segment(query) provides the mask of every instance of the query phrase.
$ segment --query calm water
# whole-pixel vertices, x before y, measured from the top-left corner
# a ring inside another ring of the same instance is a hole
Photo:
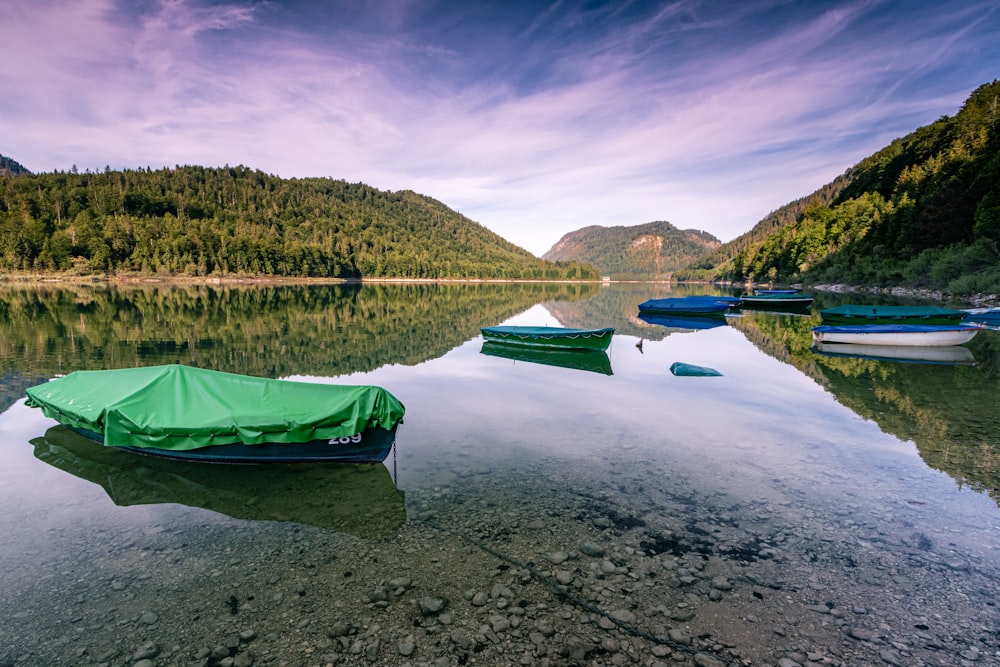
[[[821,355],[810,350],[809,328],[819,316],[748,311],[716,328],[692,331],[647,324],[636,317],[638,302],[669,291],[651,286],[410,286],[347,287],[63,289],[9,288],[0,291],[0,531],[0,665],[109,664],[221,664],[204,651],[220,645],[262,664],[693,664],[694,654],[652,652],[653,643],[600,624],[600,615],[561,600],[519,567],[568,572],[576,595],[607,611],[628,609],[630,622],[657,636],[681,629],[719,658],[773,665],[783,658],[803,664],[997,664],[1000,500],[1000,331],[982,331],[959,364],[923,364]],[[176,362],[263,376],[383,385],[408,408],[395,451],[383,466],[290,466],[225,470],[160,463],[84,445],[23,404],[24,388],[71,370]],[[478,328],[502,323],[617,328],[608,356],[575,368],[484,354]],[[667,369],[677,361],[713,367],[722,377],[675,377]],[[448,601],[445,617],[417,610],[427,596]],[[577,631],[597,648],[573,657]],[[490,594],[486,609],[472,602],[477,591]],[[464,628],[475,639],[466,647],[454,634]],[[607,555],[589,557],[587,543],[600,545]],[[821,296],[814,311],[844,299]],[[497,586],[514,588],[510,608]],[[330,630],[347,622],[351,634]]]

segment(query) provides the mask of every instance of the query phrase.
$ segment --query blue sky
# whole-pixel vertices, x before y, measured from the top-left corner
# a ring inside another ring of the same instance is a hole
[[[440,201],[535,254],[544,254],[564,233],[589,225],[634,225],[664,219],[683,229],[703,229],[726,241],[748,230],[767,213],[821,186],[888,142],[957,109],[975,87],[1000,77],[1000,4],[993,0],[677,0],[673,2],[588,2],[365,0],[294,1],[190,0],[0,0],[0,151],[33,171],[241,164],[283,177],[327,176],[390,190],[411,189]]]

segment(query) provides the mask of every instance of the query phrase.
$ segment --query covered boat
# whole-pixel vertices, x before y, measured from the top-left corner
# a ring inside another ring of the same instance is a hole
[[[811,328],[815,343],[841,343],[896,346],[942,346],[959,345],[970,341],[983,327],[972,325],[871,324],[873,325],[823,325]]]
[[[174,364],[162,366],[75,372],[28,389],[26,405],[40,408],[46,416],[103,445],[166,458],[225,463],[324,461],[374,462],[383,461],[394,443],[396,430],[405,413],[402,403],[382,387],[337,385],[259,378]]]
[[[638,309],[640,314],[689,315],[707,316],[711,315],[722,317],[728,309],[738,304],[739,300],[732,297],[692,296],[651,299],[639,304]]]
[[[920,324],[957,324],[967,315],[966,311],[956,310],[933,306],[881,306],[847,304],[820,311],[822,322],[828,324],[901,324],[905,323]]]
[[[485,341],[503,344],[523,345],[572,350],[605,350],[609,347],[615,328],[585,329],[541,326],[537,327],[525,326],[496,326],[481,328],[481,333]]]
[[[742,304],[745,308],[784,309],[806,309],[815,298],[808,294],[803,294],[798,292],[790,293],[780,291],[776,293],[755,293],[751,295],[744,295],[740,297]]]
[[[485,355],[536,364],[560,367],[577,370],[593,372],[605,375],[612,375],[613,373],[609,357],[605,351],[584,349],[574,350],[521,345],[512,345],[500,344],[487,341],[482,344],[481,353]]]
[[[962,311],[965,313],[962,321],[988,325],[990,327],[1000,327],[1000,308],[976,308]]]

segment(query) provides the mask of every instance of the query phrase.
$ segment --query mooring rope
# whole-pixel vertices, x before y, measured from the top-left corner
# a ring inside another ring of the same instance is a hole
[[[479,541],[431,521],[423,521],[431,527],[454,536],[491,555],[509,564],[527,571],[533,579],[546,586],[559,596],[584,609],[606,619],[627,633],[690,655],[704,654],[728,666],[735,663],[712,651],[694,648],[668,638],[651,634],[618,619],[593,604],[574,595],[565,588],[528,564],[519,561]]]

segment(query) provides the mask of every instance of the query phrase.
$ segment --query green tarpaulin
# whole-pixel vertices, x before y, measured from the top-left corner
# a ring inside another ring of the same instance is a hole
[[[292,443],[351,436],[373,425],[391,429],[403,418],[404,407],[391,393],[379,387],[334,385],[260,378],[176,365],[124,369],[75,372],[27,390],[27,405],[70,427],[87,430],[103,436],[105,445],[185,450],[224,444]]]

